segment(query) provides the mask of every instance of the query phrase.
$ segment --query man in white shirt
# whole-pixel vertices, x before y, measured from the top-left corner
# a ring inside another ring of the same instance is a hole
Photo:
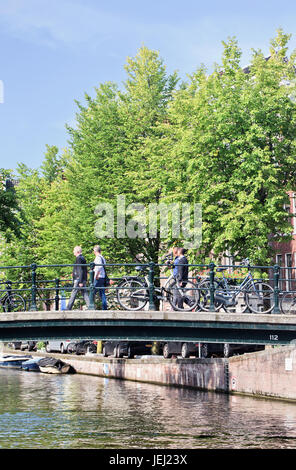
[[[94,248],[94,250],[95,258],[94,263],[99,265],[101,266],[95,266],[94,271],[94,280],[95,294],[98,290],[102,303],[102,308],[103,310],[107,310],[107,304],[105,292],[105,280],[106,274],[104,265],[107,263],[101,253],[101,248],[97,244]]]

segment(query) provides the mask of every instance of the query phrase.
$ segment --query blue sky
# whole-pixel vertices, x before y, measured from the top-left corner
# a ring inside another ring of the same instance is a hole
[[[177,69],[181,77],[185,77],[203,62],[209,67],[221,57],[221,41],[230,36],[236,36],[243,51],[243,65],[248,63],[251,48],[260,48],[268,55],[269,39],[274,36],[277,28],[282,27],[286,33],[292,33],[291,48],[296,47],[296,2],[289,0],[276,1],[272,0],[242,1],[222,0],[144,0],[0,0],[0,79],[4,86],[4,102],[0,104],[0,167],[16,169],[17,162],[23,162],[32,167],[38,167],[41,163],[45,149],[45,144],[56,145],[61,149],[67,146],[67,134],[64,123],[74,124],[76,108],[75,99],[82,101],[85,91],[92,95],[95,86],[104,81],[124,82],[125,76],[123,67],[127,56],[134,56],[142,44],[160,51],[169,72]]]

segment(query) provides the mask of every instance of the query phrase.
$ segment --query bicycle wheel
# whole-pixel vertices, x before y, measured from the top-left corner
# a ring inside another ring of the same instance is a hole
[[[170,278],[172,279],[167,280],[163,287],[159,289],[159,298],[161,299],[162,305],[161,310],[165,310],[166,308],[166,303],[168,303],[174,308],[172,304],[173,298],[173,294],[172,287],[175,283],[176,282],[174,278]]]
[[[172,287],[175,283],[176,282],[174,278],[171,278],[164,284],[163,289],[164,297],[165,301],[170,302],[170,298],[172,295]]]
[[[149,299],[147,292],[147,287],[141,280],[135,279],[129,279],[124,281],[118,285],[117,294],[117,299],[121,307],[125,310],[139,310],[143,309],[146,305]]]
[[[23,297],[17,294],[13,294],[6,297],[3,307],[5,312],[18,312],[25,311],[26,309],[26,303]]]
[[[280,308],[283,314],[296,314],[296,293],[291,292],[287,292],[282,298],[280,304]]]
[[[235,290],[230,290],[229,293],[234,296],[236,300],[236,304],[234,306],[230,306],[224,305],[223,307],[226,312],[229,313],[237,312],[238,313],[245,313],[248,311],[248,307],[246,299],[246,294],[241,292],[238,296]]]
[[[246,302],[248,306],[253,313],[270,313],[274,306],[274,291],[272,287],[268,284],[259,282],[255,282],[253,288],[246,292]]]
[[[210,282],[208,279],[204,279],[206,280],[201,281],[197,286],[199,290],[199,305],[202,311],[209,311],[210,305]],[[223,303],[218,301],[215,301],[215,310],[217,311],[221,308],[223,307]],[[216,281],[214,281],[215,289],[215,295],[217,291],[219,287],[219,283]]]
[[[174,310],[181,311],[193,311],[197,307],[199,299],[197,285],[190,281],[187,281],[186,286],[182,287],[178,286],[175,281],[170,287],[171,296],[169,294],[169,300],[170,304]]]

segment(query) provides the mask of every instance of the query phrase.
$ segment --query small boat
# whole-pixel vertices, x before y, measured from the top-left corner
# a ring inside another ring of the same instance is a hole
[[[22,363],[21,368],[23,370],[29,371],[33,371],[40,372],[39,364],[38,363],[41,358],[32,358]]]
[[[65,363],[59,359],[56,359],[51,357],[48,357],[41,359],[38,361],[38,365],[41,372],[45,373],[56,374],[65,374],[69,372],[70,372],[71,366],[70,364]]]
[[[1,356],[0,357],[0,367],[15,368],[20,369],[25,361],[27,361],[32,358],[32,356],[28,356],[8,355],[3,355]]]

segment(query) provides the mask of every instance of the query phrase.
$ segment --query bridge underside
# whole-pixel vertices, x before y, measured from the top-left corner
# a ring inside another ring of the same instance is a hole
[[[0,340],[5,342],[26,340],[81,339],[116,340],[182,341],[199,342],[217,342],[259,344],[288,344],[296,340],[296,316],[292,315],[249,314],[209,313],[194,312],[190,313],[176,312],[155,312],[137,311],[133,312],[119,311],[76,311],[66,312],[30,312],[8,313],[0,315]]]

